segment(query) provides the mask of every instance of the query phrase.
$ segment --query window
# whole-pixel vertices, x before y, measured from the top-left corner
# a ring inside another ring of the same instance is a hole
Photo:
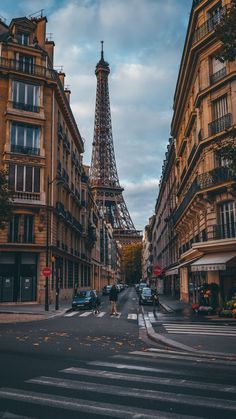
[[[208,12],[208,18],[212,20],[211,21],[213,25],[218,25],[216,24],[220,23],[222,16],[224,12],[224,10],[221,3],[218,3],[216,6],[209,11]]]
[[[11,219],[9,225],[9,242],[18,242],[19,236],[19,222],[20,216],[18,215],[14,215]]]
[[[212,84],[216,82],[222,78],[226,75],[226,68],[225,63],[223,63],[218,60],[214,57],[212,57],[211,60],[211,70],[210,83]]]
[[[220,238],[229,238],[236,237],[236,221],[235,206],[235,202],[232,201],[221,204],[219,207],[219,211],[220,231]]]
[[[16,66],[17,70],[30,74],[32,74],[34,69],[34,60],[35,60],[33,56],[20,54],[21,53],[17,53],[16,56]]]
[[[29,154],[40,155],[40,127],[26,124],[22,124],[13,122],[11,126],[11,151],[25,154]]]
[[[9,187],[15,191],[28,192],[32,192],[39,193],[40,191],[40,169],[39,167],[27,166],[16,165],[10,164],[9,167]]]
[[[9,242],[16,243],[33,243],[34,241],[33,231],[34,227],[34,219],[33,215],[19,215],[17,214],[12,217],[9,224]]]
[[[31,215],[24,215],[24,243],[33,243],[34,239],[33,234],[33,227],[34,217]]]
[[[212,107],[212,114],[213,120],[214,121],[209,124],[209,136],[211,136],[228,128],[231,127],[232,123],[232,116],[229,112],[228,114],[228,109],[227,96],[225,95],[214,101],[213,100]]]
[[[39,100],[40,86],[31,84],[27,84],[23,82],[18,81],[14,81],[13,84],[13,104],[14,108],[25,110],[33,112],[39,112]]]
[[[22,45],[29,45],[29,35],[28,33],[18,32],[17,34],[17,38],[18,42]]]
[[[224,96],[220,98],[219,99],[214,101],[213,104],[213,119],[216,120],[222,117],[228,113],[227,96]]]

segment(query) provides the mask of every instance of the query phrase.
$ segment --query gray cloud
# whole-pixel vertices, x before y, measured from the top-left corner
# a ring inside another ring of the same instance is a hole
[[[25,0],[17,4],[12,0],[1,0],[0,13],[8,19],[32,13],[43,7],[48,19],[47,32],[52,32],[56,46],[55,51],[55,65],[63,65],[66,76],[66,83],[71,87],[71,106],[76,118],[81,134],[85,139],[85,148],[84,162],[90,165],[93,133],[96,86],[95,67],[100,57],[100,40],[104,40],[105,58],[110,64],[111,71],[109,81],[114,145],[118,172],[121,184],[125,187],[124,197],[137,229],[143,229],[154,210],[162,164],[169,136],[172,113],[173,95],[184,41],[191,1],[187,0],[61,0]]]

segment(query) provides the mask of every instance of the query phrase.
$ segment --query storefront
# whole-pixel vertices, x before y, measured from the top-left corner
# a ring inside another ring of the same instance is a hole
[[[33,253],[9,253],[4,253],[2,252],[0,256],[0,302],[23,302],[36,301],[37,295],[37,254]]]
[[[195,262],[191,264],[192,277],[199,278],[203,280],[204,282],[209,284],[214,283],[219,286],[220,295],[220,299],[224,301],[231,298],[236,292],[236,252],[224,252],[220,253],[210,253],[203,256]],[[200,284],[202,282],[200,279]]]

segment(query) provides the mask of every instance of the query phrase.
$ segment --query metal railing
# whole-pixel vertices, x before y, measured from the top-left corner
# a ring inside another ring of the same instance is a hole
[[[8,243],[15,243],[34,244],[35,242],[35,236],[33,235],[18,235],[12,234],[14,235],[8,235]]]
[[[40,107],[35,105],[23,103],[21,102],[13,102],[13,107],[16,109],[18,109],[27,111],[32,112],[39,113],[40,109]]]
[[[193,39],[193,44],[194,44],[200,40],[209,33],[214,30],[214,29],[221,21],[224,15],[225,15],[226,9],[227,8],[223,7],[222,8],[219,14],[215,15],[215,16],[210,18],[197,28],[194,34]]]
[[[176,222],[182,214],[195,194],[199,191],[210,187],[219,185],[224,182],[232,180],[232,174],[228,167],[219,167],[207,172],[203,173],[197,176],[194,180],[187,193],[173,215],[173,221]]]
[[[11,144],[11,152],[16,153],[31,155],[40,155],[40,149],[38,148],[30,147],[19,145]]]
[[[230,113],[227,114],[219,118],[208,124],[209,133],[209,137],[210,136],[214,135],[231,127],[232,125],[232,114]]]
[[[210,76],[210,84],[213,84],[223,78],[226,74],[226,67],[223,67],[223,68],[216,72]]]

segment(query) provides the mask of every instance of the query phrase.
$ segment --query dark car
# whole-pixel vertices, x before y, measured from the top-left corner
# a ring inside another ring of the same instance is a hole
[[[97,294],[96,290],[81,290],[77,292],[77,293],[74,297],[72,303],[72,308],[73,310],[80,309],[89,309],[96,308],[99,304],[100,306],[100,300]]]
[[[140,283],[138,287],[137,286],[137,290],[136,290],[138,295],[140,295],[143,289],[146,288],[147,288],[147,284],[145,283]]]
[[[105,295],[109,295],[110,293],[110,292],[112,285],[105,285],[102,290],[102,294]]]
[[[154,295],[151,289],[152,288],[144,287],[141,292],[139,298],[139,304],[153,304],[154,299]]]

